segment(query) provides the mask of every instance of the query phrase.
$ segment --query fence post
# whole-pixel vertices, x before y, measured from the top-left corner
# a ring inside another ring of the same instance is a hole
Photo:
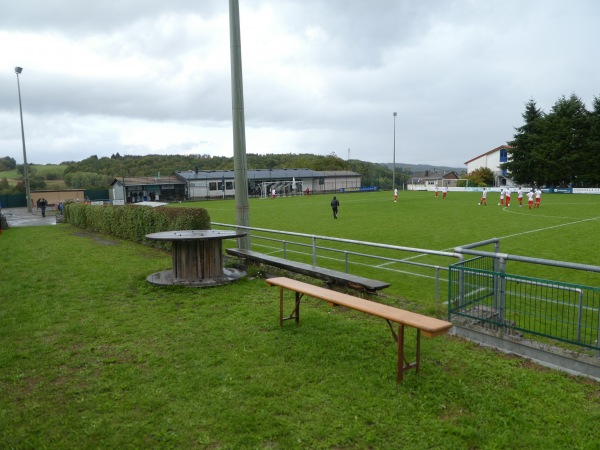
[[[506,276],[505,272],[506,268],[506,258],[500,257],[498,261],[499,263],[499,270],[500,274],[499,281],[499,319],[500,325],[499,330],[502,335],[504,329],[505,313],[505,309],[506,291],[505,293],[506,285]]]
[[[439,266],[436,266],[435,271],[436,269],[436,277],[435,292],[436,308],[439,307],[439,273],[440,269]]]
[[[347,251],[344,252],[345,256],[345,272],[348,273],[349,273],[349,255]]]
[[[313,266],[316,266],[317,264],[317,251],[316,240],[316,236],[312,236],[312,250],[313,262]]]
[[[581,332],[583,317],[583,305],[584,295],[582,290],[581,289],[577,289],[574,291],[579,293],[579,305],[578,314],[577,335],[577,342],[581,342]]]
[[[286,247],[287,249],[286,244],[287,243],[285,240],[281,242],[283,242],[283,258],[286,259],[287,259],[286,252]]]
[[[596,338],[596,348],[598,349],[596,352],[596,356],[599,357],[600,357],[600,303],[599,301],[598,310],[598,326]]]
[[[499,300],[499,276],[498,274],[500,270],[499,266],[500,264],[498,258],[494,257],[493,260],[493,273],[494,271],[493,280],[493,309],[498,309],[500,301]]]
[[[493,269],[494,273],[493,282],[493,308],[498,310],[500,302],[499,296],[500,286],[500,277],[496,274],[501,271],[500,266],[500,260],[496,257],[499,253],[500,249],[500,242],[496,241],[494,244],[494,252],[495,256],[493,259]]]

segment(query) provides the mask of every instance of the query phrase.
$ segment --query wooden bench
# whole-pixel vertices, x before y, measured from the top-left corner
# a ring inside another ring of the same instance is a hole
[[[398,353],[397,374],[397,382],[401,383],[405,371],[414,368],[418,374],[420,367],[420,349],[421,333],[428,337],[434,337],[447,333],[453,325],[449,322],[371,301],[285,277],[278,277],[266,279],[267,284],[280,287],[280,327],[283,327],[283,321],[293,319],[299,324],[300,317],[300,302],[304,295],[323,300],[329,303],[342,306],[364,312],[385,319],[397,344]],[[416,361],[410,364],[406,358],[404,347],[404,330],[405,326],[417,329],[416,352]],[[294,308],[289,317],[284,317],[284,288],[295,292],[295,301]],[[398,324],[398,332],[395,332],[392,322]]]
[[[390,284],[381,281],[358,276],[338,271],[276,257],[249,250],[236,248],[230,248],[225,250],[229,255],[261,263],[293,272],[324,280],[328,284],[339,284],[363,290],[372,291],[380,290],[389,287]]]

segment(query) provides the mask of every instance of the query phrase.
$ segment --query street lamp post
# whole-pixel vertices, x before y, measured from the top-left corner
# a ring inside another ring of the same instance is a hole
[[[29,181],[28,166],[26,154],[26,149],[24,131],[23,119],[21,99],[20,90],[19,75],[22,71],[22,67],[15,67],[15,72],[17,77],[20,114],[21,127],[22,137],[23,157],[24,163],[24,177],[26,192],[26,197],[28,212],[31,213],[32,211],[30,195],[30,188]]]
[[[393,173],[392,186],[392,190],[396,189],[395,188],[395,171],[396,143],[396,129],[395,124],[396,120],[397,112],[393,112],[394,122],[394,126],[393,131],[394,129],[393,136]]]

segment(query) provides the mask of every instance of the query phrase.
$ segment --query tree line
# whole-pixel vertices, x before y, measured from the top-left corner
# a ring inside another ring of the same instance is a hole
[[[117,152],[109,157],[100,157],[93,155],[79,162],[72,161],[62,162],[61,165],[67,165],[63,177],[66,188],[91,189],[106,188],[115,178],[128,177],[148,177],[167,176],[179,171],[196,170],[202,171],[223,170],[234,170],[234,157],[202,155],[147,155],[143,156],[129,155],[122,156]],[[385,165],[357,160],[344,160],[333,153],[328,155],[300,154],[271,154],[265,155],[247,154],[247,165],[249,169],[278,169],[303,168],[319,171],[353,171],[361,174],[364,186],[376,185],[383,189],[391,189],[392,179],[392,170]],[[9,187],[8,180],[0,180],[0,193],[21,193],[25,191],[24,182],[20,182],[14,187]],[[30,184],[32,189],[45,189],[44,180],[35,175],[35,167],[29,163]],[[411,174],[410,169],[402,169],[396,168],[396,185],[408,182]],[[17,165],[18,172],[22,175],[22,165]]]
[[[16,168],[17,164],[15,159],[7,156],[7,157],[0,158],[0,172],[13,170]]]
[[[523,184],[554,187],[600,187],[600,98],[595,97],[592,110],[588,111],[580,98],[573,94],[568,98],[564,96],[559,99],[548,114],[541,110],[533,99],[528,101],[523,115],[524,124],[516,129],[513,140],[507,143],[513,148],[508,150],[509,160],[500,166],[510,172],[509,177],[519,184]]]
[[[65,175],[77,172],[86,172],[115,177],[131,177],[136,176],[147,177],[161,175],[166,176],[178,171],[184,171],[197,169],[201,171],[224,170],[234,170],[234,157],[229,157],[205,155],[154,155],[138,156],[128,155],[122,156],[117,153],[109,157],[98,158],[95,154],[79,162],[65,162],[68,166],[65,171]],[[252,154],[246,154],[247,168],[253,169],[305,168],[318,171],[330,171],[362,169],[377,171],[383,176],[386,171],[385,165],[371,163],[355,160],[345,161],[333,153],[327,156],[310,154],[270,154],[266,155]]]
[[[230,157],[203,155],[157,155],[135,156],[128,155],[122,156],[117,153],[109,157],[98,158],[94,155],[79,162],[69,163],[65,173],[65,181],[69,180],[70,175],[81,174],[95,174],[113,178],[120,177],[147,177],[166,176],[179,171],[196,170],[202,171],[223,170],[234,170],[234,158]],[[379,164],[357,160],[344,160],[333,153],[328,155],[300,154],[269,154],[265,155],[253,154],[246,155],[248,169],[269,169],[304,168],[319,171],[340,171],[347,170],[362,174],[364,185],[371,185],[378,184],[383,187],[391,188],[392,171],[383,164]],[[399,183],[409,180],[410,170],[395,170]]]

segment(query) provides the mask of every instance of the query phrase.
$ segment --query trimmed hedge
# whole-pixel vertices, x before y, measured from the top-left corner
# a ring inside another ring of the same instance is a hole
[[[146,241],[145,236],[152,233],[177,230],[206,230],[211,228],[209,215],[206,209],[200,208],[177,208],[138,206],[130,205],[120,206],[106,205],[102,206],[79,203],[69,203],[64,206],[64,222],[68,223],[93,232],[103,233],[124,239],[139,242]]]

